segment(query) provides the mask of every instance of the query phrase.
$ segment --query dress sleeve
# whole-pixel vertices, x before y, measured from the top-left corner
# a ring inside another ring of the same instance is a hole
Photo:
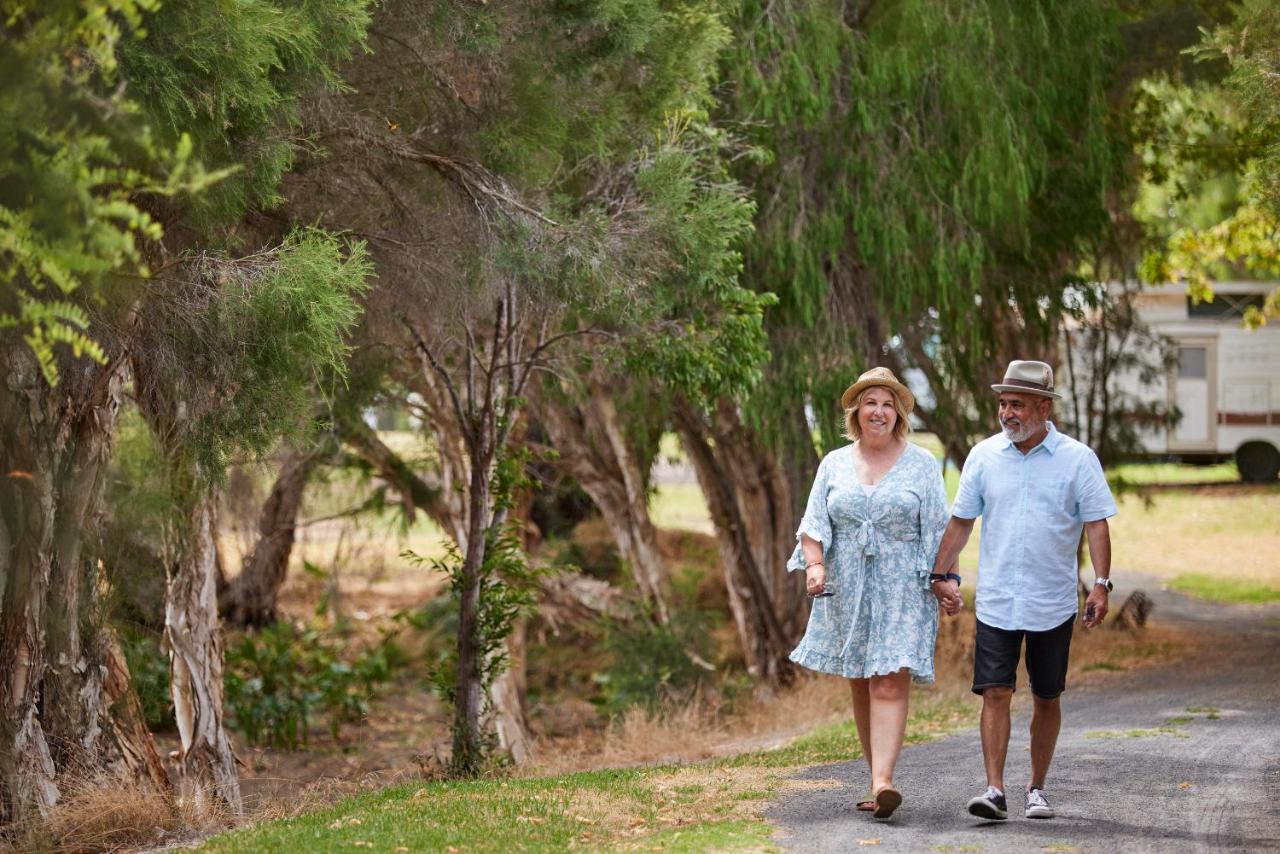
[[[804,515],[796,533],[797,543],[794,551],[786,566],[789,571],[796,571],[805,569],[805,561],[800,536],[805,534],[822,544],[824,555],[830,551],[832,536],[832,530],[827,503],[830,467],[827,456],[820,464],[813,483]]]
[[[931,572],[944,531],[949,520],[946,499],[946,490],[940,462],[932,458],[928,461],[927,480],[923,502],[920,513],[920,533],[923,555]]]

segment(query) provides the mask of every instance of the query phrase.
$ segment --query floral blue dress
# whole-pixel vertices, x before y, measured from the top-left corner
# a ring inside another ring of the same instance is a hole
[[[927,582],[947,519],[945,490],[938,461],[927,451],[910,443],[900,458],[872,490],[862,486],[855,473],[851,444],[830,453],[821,461],[797,536],[804,534],[822,543],[828,581],[835,595],[814,599],[806,632],[790,659],[808,669],[856,679],[893,673],[906,667],[917,682],[933,682],[933,664],[939,608]],[[792,571],[804,571],[805,561],[800,543],[786,566]]]

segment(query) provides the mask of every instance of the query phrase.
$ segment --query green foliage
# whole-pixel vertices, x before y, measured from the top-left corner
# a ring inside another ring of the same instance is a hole
[[[965,410],[964,388],[976,388],[1006,313],[1015,313],[1028,336],[1043,335],[1061,297],[1062,260],[1084,240],[1111,227],[1104,201],[1124,152],[1109,118],[1107,89],[1117,62],[1119,18],[1111,4],[967,0],[955,4],[912,0],[858,6],[832,2],[782,5],[742,0],[733,21],[736,37],[724,56],[723,121],[741,121],[746,139],[770,157],[738,162],[735,175],[761,199],[754,240],[747,244],[745,281],[756,290],[776,292],[780,305],[770,314],[773,366],[748,412],[772,438],[811,402],[824,447],[843,441],[834,399],[878,348],[896,345],[895,335],[911,333],[921,345],[910,358],[932,358],[937,404]]]
[[[195,459],[206,476],[219,476],[232,453],[263,453],[283,434],[295,434],[307,421],[317,389],[342,380],[349,347],[346,338],[360,315],[359,295],[366,289],[372,266],[364,243],[346,243],[331,234],[308,228],[290,234],[279,247],[238,259],[203,254],[192,261],[196,281],[149,303],[143,335],[147,365],[138,382],[148,413],[160,413],[168,451],[181,447],[183,457]]]
[[[369,700],[388,682],[403,659],[392,635],[385,635],[379,644],[351,656],[345,639],[330,637],[316,629],[302,629],[288,622],[280,622],[254,635],[247,635],[227,649],[224,676],[224,700],[229,726],[243,733],[249,743],[293,750],[307,744],[310,725],[318,712],[326,716],[331,736],[337,738],[343,723],[359,722],[368,712]]]
[[[158,635],[141,631],[126,630],[121,633],[120,639],[134,690],[138,698],[147,727],[152,730],[167,729],[174,725],[171,690],[169,660]]]
[[[277,185],[294,160],[300,99],[319,85],[335,91],[343,87],[335,66],[363,44],[370,17],[371,0],[243,0],[233,3],[203,0],[165,3],[148,19],[146,36],[125,38],[119,46],[120,68],[130,87],[130,95],[164,143],[170,143],[184,133],[193,139],[195,156],[202,162],[220,167],[238,166],[238,172],[197,199],[192,215],[201,223],[225,222],[239,216],[251,205],[278,203]]]
[[[55,354],[63,344],[74,356],[106,360],[100,343],[89,334],[86,306],[102,298],[107,275],[116,272],[145,272],[144,244],[159,239],[163,229],[140,198],[199,192],[226,174],[206,172],[192,161],[193,141],[179,129],[161,143],[156,140],[119,84],[113,50],[127,33],[139,34],[144,14],[156,7],[155,0],[55,0],[39,4],[7,2],[0,6],[0,216],[0,331],[17,330],[35,355],[46,380],[52,385],[59,380]]]
[[[526,190],[554,187],[571,199],[589,186],[599,168],[625,162],[638,144],[644,144],[671,116],[708,106],[717,56],[730,37],[717,3],[704,0],[624,0],[559,0],[544,7],[494,7],[484,12],[466,10],[474,31],[486,31],[477,19],[487,19],[487,30],[507,37],[491,39],[484,53],[502,71],[479,140],[484,161]]]
[[[1192,51],[1200,59],[1225,60],[1228,69],[1220,88],[1211,92],[1235,118],[1225,144],[1206,146],[1197,138],[1198,124],[1180,126],[1170,147],[1175,165],[1184,171],[1203,166],[1205,150],[1227,152],[1212,163],[1226,179],[1238,181],[1238,208],[1224,212],[1212,222],[1189,222],[1169,236],[1166,245],[1146,258],[1141,275],[1148,281],[1185,281],[1194,300],[1213,299],[1212,279],[1241,271],[1246,275],[1274,278],[1280,274],[1280,9],[1268,0],[1247,0],[1235,6],[1235,20],[1211,32],[1205,31],[1202,43]],[[1273,289],[1261,310],[1251,307],[1244,322],[1253,328],[1280,314],[1280,289]]]
[[[640,152],[634,181],[647,227],[652,230],[661,259],[649,285],[647,306],[631,318],[633,326],[624,346],[624,364],[631,375],[649,378],[706,406],[718,396],[740,394],[759,382],[762,365],[769,359],[763,312],[777,301],[770,292],[756,293],[741,285],[742,247],[751,235],[755,207],[744,189],[727,171],[735,143],[698,113],[671,119],[654,149]]]
[[[531,612],[535,602],[534,593],[541,570],[528,565],[521,544],[522,525],[511,521],[497,531],[491,531],[487,539],[485,558],[480,574],[480,587],[476,637],[480,660],[481,683],[486,692],[508,664],[506,642],[517,619]],[[427,564],[431,570],[445,574],[449,580],[450,608],[446,615],[435,609],[435,625],[455,623],[463,579],[462,574],[463,558],[454,542],[445,544],[445,557],[425,559],[410,551],[404,553],[405,557],[417,564]],[[437,694],[449,705],[453,705],[457,674],[457,650],[455,646],[439,655],[429,674],[430,681]],[[413,621],[426,626],[426,621],[419,618]],[[424,611],[421,617],[431,617],[432,613]]]
[[[694,661],[689,651],[707,648],[707,640],[701,615],[689,609],[678,609],[666,626],[641,618],[626,623],[610,622],[604,626],[603,647],[610,657],[610,663],[604,671],[593,676],[600,689],[600,703],[606,713],[617,716],[635,705],[655,712],[665,704],[688,701],[696,690],[707,685],[711,672]]]

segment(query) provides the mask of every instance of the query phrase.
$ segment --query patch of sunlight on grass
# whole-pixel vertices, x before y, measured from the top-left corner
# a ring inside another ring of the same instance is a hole
[[[1152,495],[1150,504],[1132,493],[1121,497],[1119,515],[1110,520],[1113,562],[1120,580],[1125,568],[1169,580],[1184,575],[1212,576],[1215,585],[1229,590],[1228,581],[1243,581],[1255,588],[1280,589],[1280,526],[1273,522],[1280,517],[1280,487],[1268,489],[1163,492]],[[1211,595],[1210,586],[1194,586],[1194,595]]]
[[[1241,479],[1234,461],[1215,465],[1203,466],[1173,463],[1138,463],[1117,465],[1112,472],[1134,485],[1237,482]]]
[[[1280,586],[1200,573],[1187,573],[1176,576],[1169,583],[1170,588],[1181,593],[1213,601],[1237,604],[1262,604],[1280,600]]]
[[[714,532],[703,494],[697,483],[673,483],[663,485],[657,488],[650,502],[650,514],[655,526],[663,529],[688,530],[704,533]]]

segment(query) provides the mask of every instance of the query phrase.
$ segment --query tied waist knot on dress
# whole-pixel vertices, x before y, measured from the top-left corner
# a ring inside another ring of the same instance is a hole
[[[856,527],[844,527],[833,532],[833,541],[848,539],[855,550],[862,554],[864,571],[870,573],[879,568],[877,558],[880,553],[880,539],[883,535],[882,514],[876,518],[858,520]],[[858,627],[851,623],[840,652],[842,658],[847,655],[858,638]],[[923,589],[929,590],[928,577],[931,571],[931,566],[922,566],[918,563],[912,570]],[[898,542],[913,542],[919,539],[918,533],[910,530],[898,530],[892,539]],[[823,599],[824,606],[827,600]]]
[[[875,518],[858,520],[856,526],[839,528],[833,532],[833,540],[849,539],[853,547],[867,559],[875,560],[881,553],[881,538],[888,535],[884,532],[885,523],[882,515]],[[930,589],[928,578],[932,570],[932,561],[925,563],[917,560],[911,570],[916,576],[925,590]],[[896,542],[916,542],[920,539],[918,531],[899,529],[893,533],[891,539]],[[799,544],[796,549],[803,559]]]

